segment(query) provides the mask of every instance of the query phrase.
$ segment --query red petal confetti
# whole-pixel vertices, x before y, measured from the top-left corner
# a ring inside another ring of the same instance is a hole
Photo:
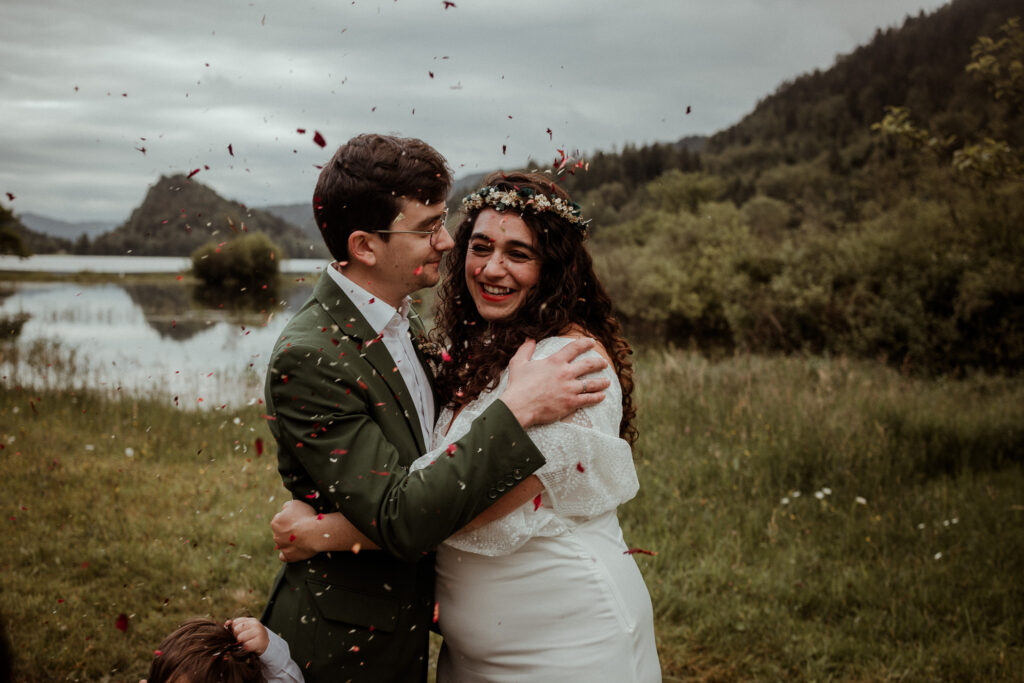
[[[451,362],[452,358],[448,352],[443,350],[442,350],[441,354],[443,362]]]
[[[318,498],[319,494],[317,493],[314,493],[305,495],[306,500],[307,499],[314,499]]]
[[[359,652],[360,650],[359,646],[355,645],[353,645],[350,649],[351,652]]]
[[[115,622],[115,626],[118,630],[122,632],[126,632],[128,628],[128,616],[124,613],[120,613],[117,617]]]
[[[636,554],[642,554],[646,555],[655,556],[658,554],[657,552],[639,548],[631,548],[626,551],[622,554],[627,554],[631,555]]]
[[[293,542],[296,540],[297,536],[293,534],[291,534],[289,538],[289,542]]]
[[[160,650],[154,650],[153,653],[155,657],[159,657],[163,655],[163,652]]]
[[[227,149],[228,149],[230,155],[233,156],[234,156],[233,151],[233,145],[231,144],[229,144]]]
[[[421,274],[423,270],[423,266],[421,265],[414,269],[414,275],[417,276]]]
[[[262,438],[257,437],[255,441],[255,448],[258,456],[261,456],[263,454],[264,446]]]
[[[457,448],[456,444],[452,443],[452,444],[448,445],[446,449],[446,451],[448,455],[453,457],[455,452]]]
[[[323,513],[319,513],[316,518],[318,521],[323,519],[324,518],[324,514]]]
[[[6,192],[6,196],[7,196],[9,201],[13,201],[15,199],[15,195],[9,192]]]
[[[437,601],[435,601],[432,619],[433,623],[437,623],[439,618],[439,605]]]
[[[502,152],[504,156],[506,154],[507,146],[503,144],[502,147]]]
[[[691,113],[692,109],[692,108],[689,104],[686,108],[685,112],[687,115]]]
[[[585,472],[585,468],[583,466],[581,462],[577,462],[576,468],[580,473]]]
[[[187,178],[190,178],[199,173],[201,169],[197,168],[193,170],[187,175]]]
[[[296,131],[299,134],[304,134],[306,133],[306,129],[304,128],[297,128]]]
[[[449,8],[455,8],[456,4],[455,3],[448,0],[443,0],[443,7],[446,11]]]
[[[314,131],[314,135],[313,139],[314,143],[322,148],[326,146],[326,141],[322,135],[318,131]]]
[[[431,79],[435,78],[434,77],[434,73],[432,71],[428,71],[428,74]]]
[[[552,138],[553,132],[552,134],[552,129],[548,128],[547,127],[546,131],[549,136],[549,140],[553,139]]]
[[[533,500],[534,506],[534,511],[538,510],[542,505],[542,494],[538,494]]]
[[[347,454],[347,450],[343,449],[334,449],[329,453],[332,455],[340,455]]]

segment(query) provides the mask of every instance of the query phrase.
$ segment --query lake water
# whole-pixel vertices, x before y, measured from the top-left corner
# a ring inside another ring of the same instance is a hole
[[[192,266],[189,257],[113,256],[88,256],[61,254],[31,256],[25,259],[10,255],[0,255],[0,271],[63,273],[89,272],[115,274],[158,273],[173,273],[189,271]],[[281,265],[281,273],[307,273],[320,272],[328,263],[322,259],[284,259]]]
[[[205,301],[204,292],[183,282],[86,284],[66,281],[36,282],[0,281],[0,385],[5,391],[15,386],[91,388],[128,395],[153,395],[185,407],[237,406],[262,399],[262,385],[270,352],[285,323],[309,296],[315,277],[284,277],[277,303],[260,310],[228,309],[221,303]],[[55,264],[57,273],[72,259],[98,273],[178,272],[183,259],[146,258],[146,264],[134,263],[144,257],[33,257],[38,271],[41,263]],[[307,274],[327,265],[319,260],[301,264],[297,271],[287,267],[286,272]],[[0,270],[10,269],[0,258]]]

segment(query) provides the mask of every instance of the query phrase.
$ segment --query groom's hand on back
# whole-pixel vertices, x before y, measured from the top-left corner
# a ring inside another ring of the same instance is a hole
[[[580,409],[599,403],[605,396],[604,391],[611,384],[607,378],[594,378],[586,376],[604,369],[608,364],[604,359],[592,357],[578,358],[582,354],[596,346],[593,339],[577,339],[545,359],[530,360],[536,346],[536,341],[527,341],[520,347],[509,363],[509,384],[500,398],[524,428],[555,422]]]

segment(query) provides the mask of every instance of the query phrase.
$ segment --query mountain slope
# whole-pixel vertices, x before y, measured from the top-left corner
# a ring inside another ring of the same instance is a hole
[[[293,258],[325,256],[326,250],[321,243],[313,241],[297,227],[266,211],[249,208],[242,204],[223,198],[207,186],[179,174],[160,178],[148,191],[144,200],[125,223],[111,232],[98,236],[88,247],[89,253],[100,254],[169,255],[187,256],[197,247],[211,240],[226,241],[235,235],[247,232],[263,232],[282,248],[287,256]]]

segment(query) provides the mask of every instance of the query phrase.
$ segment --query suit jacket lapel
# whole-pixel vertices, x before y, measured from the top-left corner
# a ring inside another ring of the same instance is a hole
[[[355,305],[336,284],[327,273],[321,275],[313,294],[324,310],[337,324],[340,332],[354,341],[359,349],[362,357],[374,368],[396,399],[422,453],[426,452],[427,448],[423,441],[423,433],[415,404],[400,372],[396,370],[396,363],[379,337]]]
[[[438,359],[430,358],[423,345],[427,343],[425,325],[415,308],[411,307],[408,315],[410,326],[410,334],[415,352],[428,380],[436,414],[439,403],[439,399],[435,383],[434,367],[433,363]]]

